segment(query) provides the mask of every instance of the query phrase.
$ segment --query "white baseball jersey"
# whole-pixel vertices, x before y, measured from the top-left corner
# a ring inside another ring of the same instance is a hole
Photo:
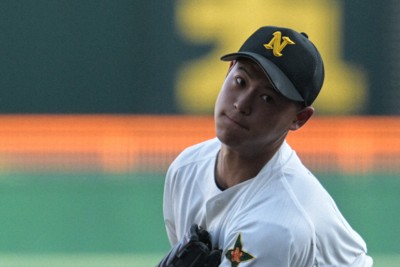
[[[172,245],[178,242],[195,222],[210,232],[214,246],[223,250],[221,266],[260,267],[270,266],[275,267],[347,266],[362,267],[372,266],[372,259],[366,255],[366,245],[362,238],[353,230],[339,211],[331,197],[312,174],[306,169],[290,146],[285,142],[274,156],[262,169],[256,177],[222,191],[215,183],[215,168],[216,160],[221,144],[218,139],[213,139],[188,148],[175,159],[168,171],[165,184],[164,201],[164,216],[169,240]]]

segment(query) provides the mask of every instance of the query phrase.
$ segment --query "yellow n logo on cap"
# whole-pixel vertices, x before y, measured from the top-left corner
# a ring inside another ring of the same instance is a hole
[[[272,49],[273,51],[274,56],[279,57],[283,55],[281,52],[288,44],[290,45],[295,44],[289,37],[285,36],[282,37],[282,35],[280,31],[277,31],[273,33],[273,37],[268,44],[264,44],[264,47],[268,49]]]

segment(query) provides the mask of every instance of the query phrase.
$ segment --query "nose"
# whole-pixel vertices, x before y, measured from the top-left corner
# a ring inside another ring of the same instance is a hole
[[[251,114],[252,110],[252,98],[250,90],[246,92],[241,93],[243,94],[238,95],[233,105],[235,109],[241,113],[242,114],[247,115]]]

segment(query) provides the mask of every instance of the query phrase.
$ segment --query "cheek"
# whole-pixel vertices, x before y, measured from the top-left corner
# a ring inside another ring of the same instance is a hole
[[[293,124],[293,119],[291,115],[292,114],[286,114],[278,117],[276,121],[276,126],[277,130],[283,133],[286,132],[288,132],[291,128]]]
[[[217,97],[214,108],[214,116],[216,117],[221,111],[222,107],[222,103],[221,92],[220,92]]]
[[[214,120],[217,126],[218,121],[219,121],[221,116],[224,112],[226,109],[226,102],[224,94],[222,90],[224,89],[221,89],[221,90],[217,97],[214,108]]]
[[[288,117],[280,115],[273,115],[269,114],[262,119],[264,120],[260,120],[258,121],[263,121],[263,123],[258,123],[260,126],[258,131],[260,135],[262,132],[264,136],[268,138],[268,137],[279,136],[286,133],[290,128],[291,124],[288,119]]]
[[[227,88],[223,86],[220,91],[217,97],[215,105],[215,111],[217,112],[225,108],[229,107],[230,104],[232,100],[232,94],[229,94]]]

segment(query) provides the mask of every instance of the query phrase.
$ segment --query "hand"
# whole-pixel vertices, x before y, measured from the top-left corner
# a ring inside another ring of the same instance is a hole
[[[158,267],[217,267],[221,260],[221,251],[216,249],[212,249],[212,245],[210,235],[207,231],[201,228],[195,224],[190,227],[189,232],[185,236],[179,243],[174,246],[158,265]]]

